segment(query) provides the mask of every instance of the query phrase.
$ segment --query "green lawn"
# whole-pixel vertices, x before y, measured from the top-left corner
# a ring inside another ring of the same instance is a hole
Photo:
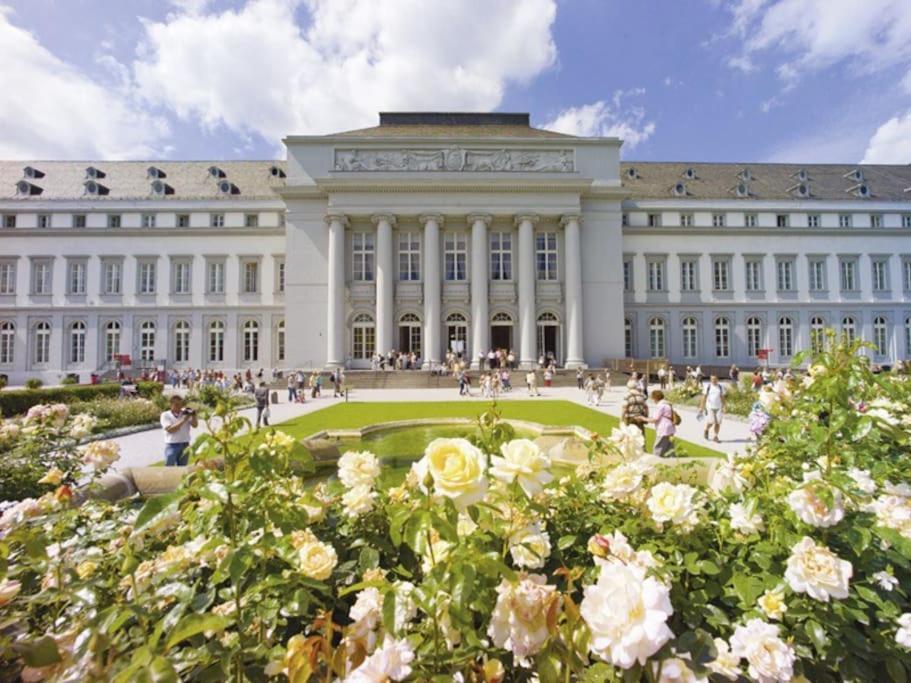
[[[490,404],[478,402],[364,403],[342,403],[278,424],[277,428],[298,439],[304,438],[323,429],[359,428],[371,424],[411,419],[446,417],[474,418],[488,409]],[[546,400],[542,401],[508,401],[498,404],[502,418],[522,420],[553,426],[578,425],[598,434],[609,435],[611,430],[619,424],[618,418],[568,401]],[[694,443],[678,439],[676,451],[678,456],[721,456],[719,452]],[[654,438],[654,432],[647,429],[646,448],[650,451]]]

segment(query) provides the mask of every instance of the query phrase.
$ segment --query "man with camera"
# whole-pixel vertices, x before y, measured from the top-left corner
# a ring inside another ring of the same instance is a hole
[[[165,466],[186,466],[188,462],[188,455],[186,450],[190,442],[190,428],[198,426],[198,420],[195,411],[184,406],[183,398],[178,395],[171,395],[169,408],[160,415],[160,422],[164,431],[165,447]]]

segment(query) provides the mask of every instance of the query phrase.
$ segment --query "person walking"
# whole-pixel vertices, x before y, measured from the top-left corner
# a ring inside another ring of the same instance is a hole
[[[289,373],[287,381],[288,397],[288,402],[292,403],[297,401],[297,388],[298,384],[297,379],[295,373],[291,372],[293,373]]]
[[[526,375],[526,383],[528,391],[528,396],[540,396],[537,384],[537,375],[534,370],[530,370]]]
[[[268,388],[265,382],[261,381],[259,385],[254,392],[254,397],[256,404],[257,415],[256,416],[256,429],[259,429],[261,422],[265,426],[269,426],[269,393]]]
[[[585,385],[585,379],[583,370],[580,366],[576,371],[576,380],[577,388],[581,390]]]
[[[183,398],[178,395],[171,395],[169,403],[169,409],[160,414],[160,423],[164,432],[165,452],[165,466],[186,466],[188,462],[188,455],[186,451],[190,442],[190,428],[198,426],[198,419],[195,411],[184,406]]]
[[[647,418],[647,422],[655,424],[656,437],[653,449],[653,455],[660,457],[667,457],[673,452],[674,448],[673,438],[676,432],[675,415],[672,405],[666,400],[663,390],[652,390],[651,399],[658,405],[654,417]]]
[[[704,433],[704,438],[709,439],[710,430],[714,429],[714,442],[720,443],[719,433],[725,406],[725,391],[718,379],[717,375],[711,375],[709,382],[706,386],[701,397],[699,409],[705,420]]]
[[[621,421],[625,424],[633,425],[637,427],[645,434],[645,424],[648,419],[648,412],[647,399],[644,393],[640,391],[638,382],[634,379],[630,379],[627,384],[627,393],[623,400],[621,410]]]

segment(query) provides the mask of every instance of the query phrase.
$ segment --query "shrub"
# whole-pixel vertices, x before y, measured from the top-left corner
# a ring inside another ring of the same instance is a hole
[[[69,403],[79,400],[90,400],[97,397],[117,397],[120,392],[120,387],[116,382],[96,385],[81,385],[30,389],[26,390],[6,390],[0,393],[0,414],[7,416],[21,415],[25,413],[33,406],[44,403]]]
[[[234,394],[229,390],[224,389],[216,385],[208,384],[200,384],[188,396],[189,402],[198,404],[205,407],[213,408],[220,404],[224,404],[232,408],[238,407],[250,404],[252,401],[251,396]]]
[[[1,390],[7,386],[8,382],[8,376],[4,374],[0,374],[0,390]]]
[[[138,394],[144,398],[153,399],[157,396],[162,395],[164,386],[161,382],[150,381],[138,381],[136,384]]]
[[[108,430],[154,423],[158,421],[161,412],[165,409],[164,403],[159,396],[156,400],[140,398],[136,399],[102,398],[96,398],[89,401],[79,401],[69,404],[73,412],[90,414],[98,420],[98,424],[95,429],[96,433]]]
[[[79,382],[79,378],[77,374],[71,374],[73,373],[63,376],[60,381],[60,384],[65,386],[68,385],[77,385]]]
[[[33,390],[37,390],[43,386],[43,381],[38,378],[28,378],[24,385],[26,389]]]

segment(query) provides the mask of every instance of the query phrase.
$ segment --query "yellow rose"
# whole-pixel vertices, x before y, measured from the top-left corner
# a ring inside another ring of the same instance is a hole
[[[55,467],[48,471],[39,481],[40,484],[49,484],[55,486],[59,485],[63,479],[64,473],[59,468]]]
[[[77,574],[81,580],[85,580],[94,574],[98,567],[98,563],[90,560],[86,560],[79,564],[76,569]]]
[[[301,544],[298,552],[299,566],[302,573],[309,578],[322,581],[328,579],[337,563],[337,554],[331,545],[319,541],[314,538]]]
[[[787,610],[787,606],[784,600],[784,595],[783,591],[780,587],[773,590],[767,590],[757,601],[758,606],[769,619],[780,620]]]
[[[435,493],[452,499],[458,508],[462,508],[482,500],[486,492],[487,482],[485,475],[486,465],[486,455],[464,438],[440,438],[433,441],[427,446],[423,458],[415,464],[414,468],[419,480],[424,481],[428,475],[432,480]]]

